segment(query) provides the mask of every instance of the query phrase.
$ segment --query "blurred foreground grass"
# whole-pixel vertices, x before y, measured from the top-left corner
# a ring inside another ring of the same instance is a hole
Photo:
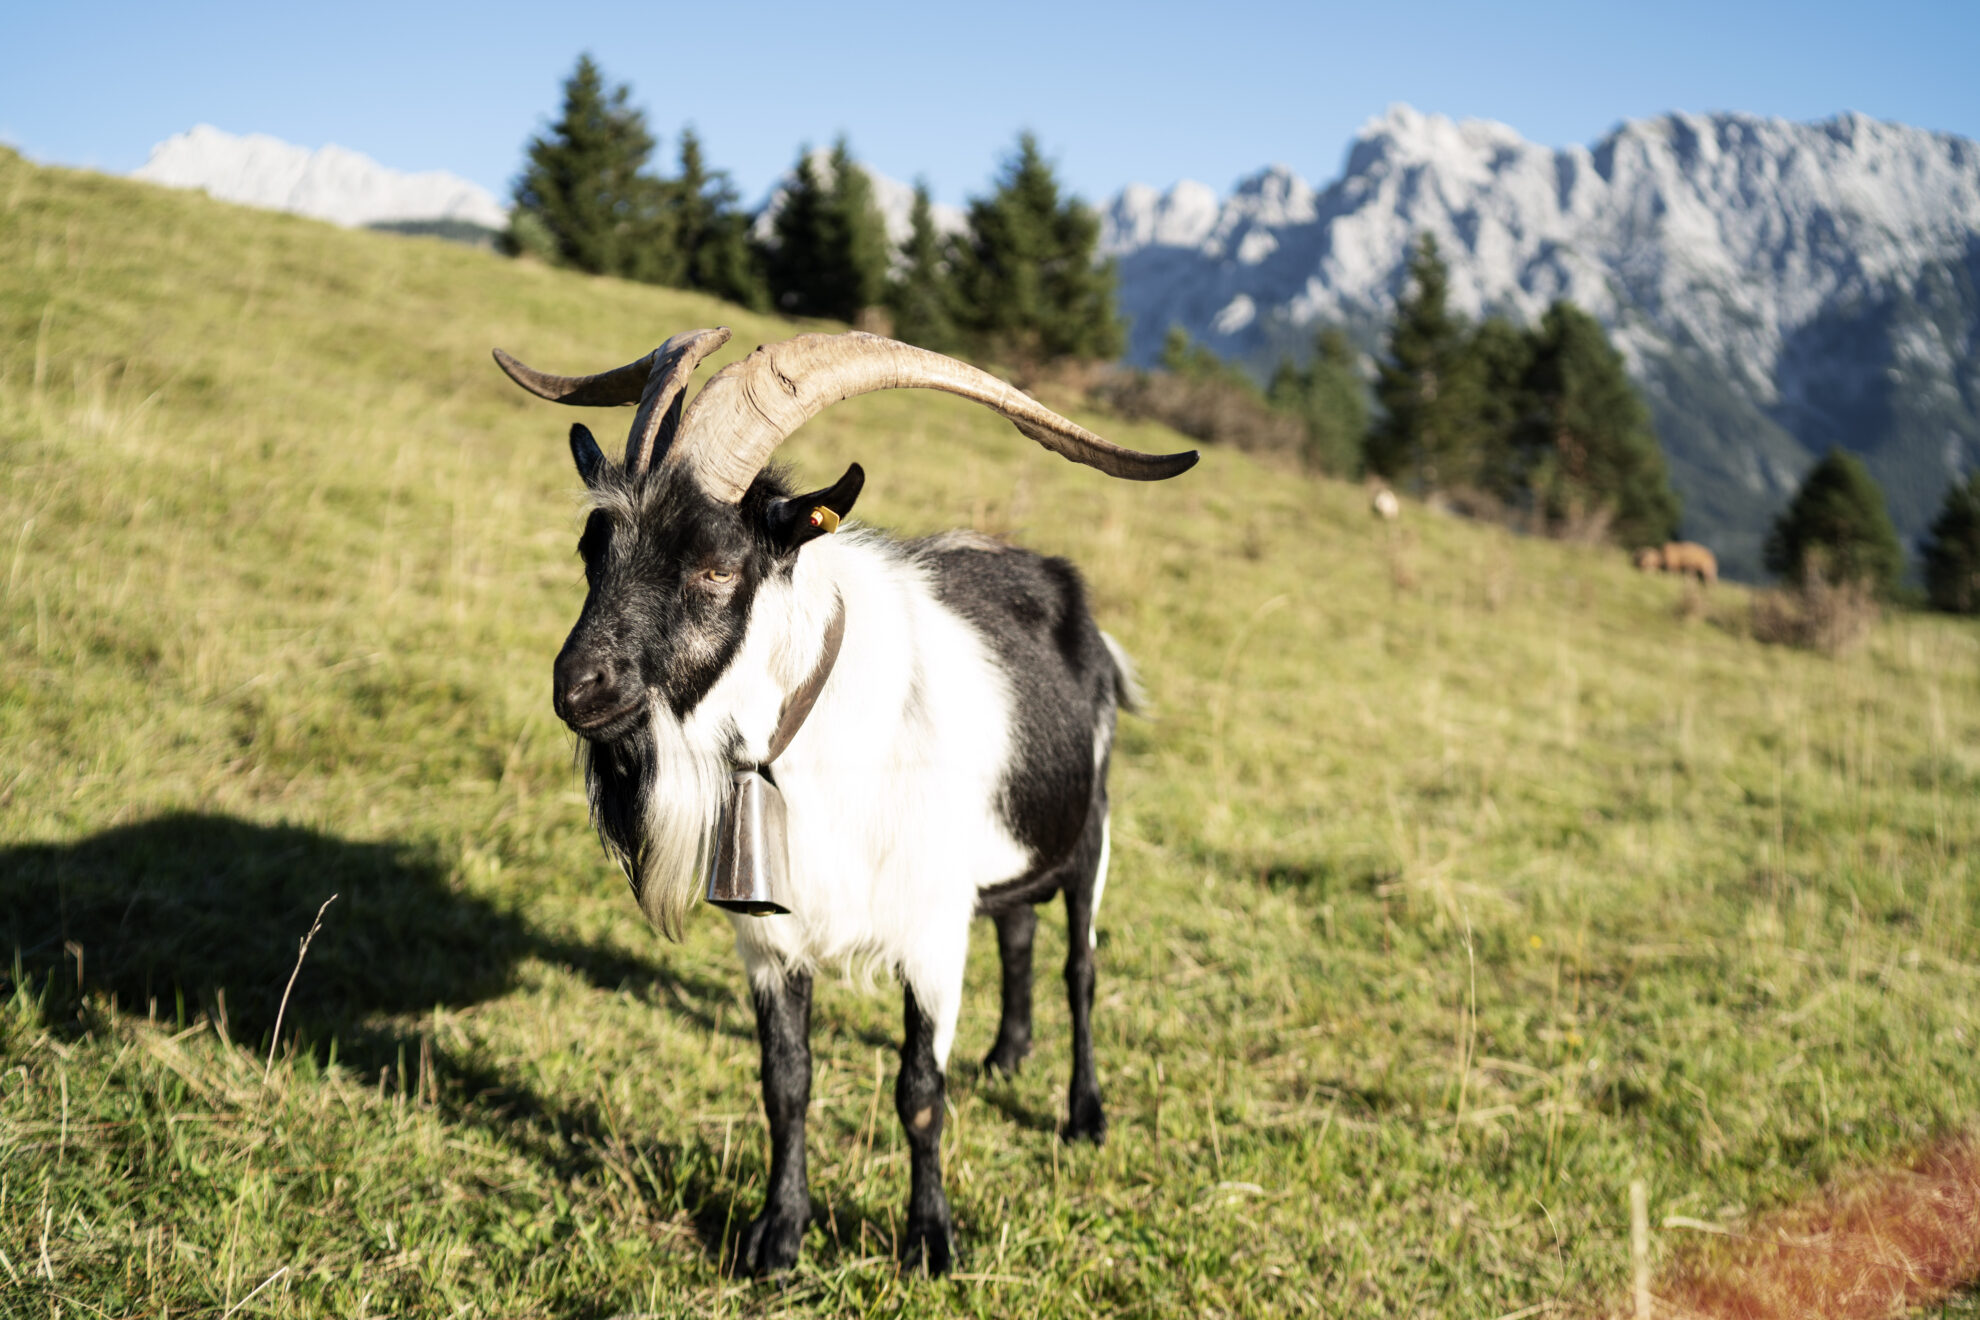
[[[495,343],[553,370],[627,361],[686,325],[733,323],[737,352],[792,329],[695,296],[584,278],[427,241],[349,232],[87,174],[37,169],[0,150],[0,951],[0,1312],[116,1315],[1259,1314],[1495,1316],[1604,1307],[1624,1294],[1629,1181],[1649,1180],[1653,1215],[1732,1224],[1980,1114],[1980,630],[1902,615],[1841,661],[1754,645],[1736,586],[1687,611],[1678,584],[1634,576],[1620,555],[1524,540],[1409,509],[1398,533],[1370,523],[1358,491],[1216,453],[1180,482],[1135,487],[1059,464],[980,409],[932,394],[874,396],[825,413],[786,449],[821,484],[856,457],[871,473],[861,516],[910,533],[963,523],[1075,557],[1091,577],[1098,615],[1141,661],[1159,717],[1124,723],[1096,1029],[1113,1134],[1099,1152],[1055,1142],[1067,1057],[1054,935],[1043,942],[1038,1053],[1015,1083],[978,1075],[995,1023],[994,940],[979,939],[956,1059],[946,1156],[964,1263],[953,1282],[902,1280],[891,1259],[907,1164],[890,1106],[897,998],[828,985],[818,1002],[811,1157],[818,1214],[798,1276],[782,1288],[724,1279],[714,1258],[758,1204],[765,1160],[750,1020],[724,923],[704,912],[681,947],[650,934],[587,830],[567,736],[548,711],[548,667],[582,595],[564,414],[521,395],[487,361]],[[272,1054],[270,1033],[301,935],[333,892]],[[1110,439],[1166,451],[1177,437],[1084,413]],[[1676,1228],[1655,1234],[1661,1259],[1699,1240]]]

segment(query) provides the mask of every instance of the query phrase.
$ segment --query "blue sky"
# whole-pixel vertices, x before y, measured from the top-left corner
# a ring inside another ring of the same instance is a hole
[[[1126,183],[1196,178],[1221,189],[1266,163],[1285,162],[1318,183],[1332,177],[1357,126],[1395,100],[1458,117],[1498,118],[1545,145],[1592,141],[1619,120],[1673,110],[1731,109],[1810,120],[1846,110],[1980,138],[1980,3],[1889,3],[1437,4],[1189,4],[797,5],[768,0],[746,6],[587,3],[388,5],[353,0],[338,5],[17,3],[0,28],[0,137],[38,160],[126,172],[142,163],[152,143],[201,121],[314,146],[335,141],[400,169],[452,169],[506,196],[526,139],[544,123],[579,52],[590,50],[614,80],[630,82],[670,161],[678,126],[691,121],[752,203],[791,162],[799,145],[848,134],[858,157],[895,178],[926,177],[944,202],[981,192],[1021,126],[1036,131],[1070,187],[1096,201]]]

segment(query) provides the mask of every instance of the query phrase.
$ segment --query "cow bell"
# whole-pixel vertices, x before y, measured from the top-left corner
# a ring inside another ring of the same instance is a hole
[[[706,894],[707,902],[729,911],[755,916],[789,913],[787,820],[785,804],[777,787],[755,768],[733,771],[730,792],[719,817]]]

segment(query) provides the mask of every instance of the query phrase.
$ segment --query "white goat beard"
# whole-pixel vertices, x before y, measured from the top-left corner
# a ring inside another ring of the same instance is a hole
[[[648,921],[670,937],[679,938],[688,912],[700,894],[711,852],[717,820],[731,775],[727,759],[717,751],[695,745],[672,712],[656,702],[649,720],[654,755],[651,781],[646,786],[643,814],[643,836],[636,854],[625,860],[640,906]]]

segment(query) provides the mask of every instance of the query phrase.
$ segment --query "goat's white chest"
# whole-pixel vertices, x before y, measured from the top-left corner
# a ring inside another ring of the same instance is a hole
[[[806,724],[773,769],[788,810],[793,911],[788,916],[736,918],[738,940],[753,972],[772,961],[802,965],[871,960],[901,969],[912,980],[962,960],[979,889],[1021,876],[1031,861],[1002,818],[1000,800],[1011,756],[1012,698],[1007,681],[976,630],[937,601],[913,566],[855,543],[835,548],[850,564],[821,559],[846,603],[845,641],[837,664]]]

